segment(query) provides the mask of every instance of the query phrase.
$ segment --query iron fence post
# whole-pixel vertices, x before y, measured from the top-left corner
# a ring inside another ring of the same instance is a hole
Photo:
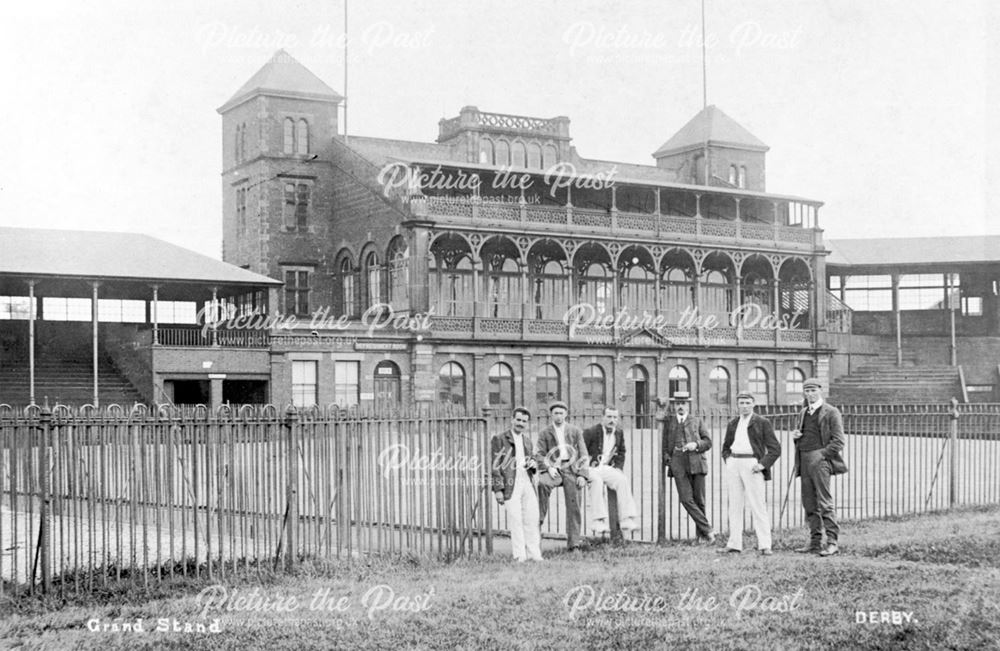
[[[41,434],[40,448],[41,454],[40,478],[41,488],[40,527],[39,533],[40,539],[39,551],[40,557],[42,588],[43,593],[49,593],[51,579],[50,574],[50,525],[51,509],[50,454],[52,413],[47,405],[41,409],[39,420],[39,430]]]
[[[295,453],[294,428],[298,413],[294,406],[290,406],[286,409],[284,426],[286,430],[286,470],[287,474],[286,481],[286,533],[287,545],[285,553],[286,568],[291,571],[294,567],[296,548],[296,527],[298,522],[297,493],[298,484],[297,459]]]
[[[949,504],[952,509],[957,505],[959,488],[958,481],[958,463],[959,461],[957,448],[958,442],[958,425],[959,419],[958,400],[952,397],[951,402],[950,442],[951,440],[950,453],[950,481]]]

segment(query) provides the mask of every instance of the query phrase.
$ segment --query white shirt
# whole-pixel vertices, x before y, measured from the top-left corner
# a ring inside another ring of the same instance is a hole
[[[523,435],[511,432],[514,444],[515,454],[515,478],[522,477],[527,478],[527,470],[525,467],[525,453]]]
[[[753,414],[746,416],[740,416],[736,429],[733,443],[731,447],[731,452],[735,454],[753,454],[753,450],[750,443],[748,433],[748,424]]]
[[[605,428],[603,443],[601,465],[608,465],[613,455],[616,442],[616,438],[613,429],[610,434]]]
[[[812,415],[822,406],[823,402],[822,396],[814,403],[808,405],[808,411],[809,415]]]
[[[553,429],[559,453],[558,460],[563,461],[568,460],[568,457],[565,434],[565,423],[560,426],[553,425]]]

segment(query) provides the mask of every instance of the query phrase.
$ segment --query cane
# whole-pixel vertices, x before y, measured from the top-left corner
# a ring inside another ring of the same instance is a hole
[[[786,491],[783,503],[781,508],[779,514],[778,520],[779,524],[787,506],[788,501],[790,493],[790,487],[793,481],[795,476],[795,472],[794,467],[790,474],[788,482],[786,486]]]

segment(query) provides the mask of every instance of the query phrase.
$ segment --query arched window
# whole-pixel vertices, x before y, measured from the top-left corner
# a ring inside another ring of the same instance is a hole
[[[341,285],[342,293],[342,314],[351,316],[355,314],[355,304],[354,275],[350,260],[345,257],[340,264]]]
[[[729,170],[729,175],[728,180],[729,184],[733,186],[737,186],[738,180],[737,167],[734,165],[730,165]]]
[[[770,311],[770,307],[773,300],[773,286],[769,279],[756,272],[751,271],[745,275],[741,282],[742,288],[742,303],[747,304],[752,303],[760,306],[764,312]]]
[[[408,298],[409,268],[409,250],[404,240],[397,238],[391,243],[388,259],[388,300],[393,310],[404,311],[409,308]]]
[[[584,407],[599,408],[603,407],[606,403],[606,390],[605,375],[603,370],[598,364],[590,364],[584,370],[582,381],[583,397],[583,401]]]
[[[748,389],[754,396],[756,404],[760,405],[764,405],[768,404],[769,389],[768,384],[768,375],[765,369],[761,367],[755,367],[750,372],[748,378]]]
[[[644,251],[636,250],[634,255],[627,249],[624,260],[620,261],[619,278],[620,287],[619,296],[620,305],[625,308],[634,316],[642,316],[645,312],[651,316],[655,315],[656,305],[656,283],[653,262]]]
[[[699,306],[699,313],[705,315],[714,314],[720,323],[727,324],[734,306],[734,287],[730,280],[731,276],[728,269],[724,271],[717,268],[703,270]]]
[[[529,143],[527,147],[527,167],[533,169],[542,169],[542,151],[541,146],[536,143]]]
[[[381,269],[375,252],[371,252],[366,256],[365,267],[365,275],[367,287],[367,292],[368,306],[370,307],[383,302],[382,297]]]
[[[546,144],[543,149],[543,158],[542,165],[543,169],[548,169],[555,165],[557,162],[558,157],[556,147],[550,144]]]
[[[747,188],[747,170],[746,166],[740,166],[739,170],[738,179],[738,188]]]
[[[295,152],[294,137],[294,121],[290,118],[286,118],[283,122],[284,129],[283,130],[283,153],[287,155],[291,155]]]
[[[466,404],[465,370],[456,362],[448,362],[441,367],[438,378],[438,394],[439,402],[444,405],[454,405],[464,408]]]
[[[539,320],[544,319],[554,320],[563,318],[570,303],[568,290],[569,282],[569,273],[561,260],[551,259],[533,255],[530,259],[532,275],[531,283],[532,300],[534,307],[534,317]]]
[[[494,146],[492,141],[488,138],[482,138],[480,142],[480,158],[479,163],[487,165],[492,165],[494,160]]]
[[[600,316],[611,311],[612,283],[613,281],[609,270],[605,264],[597,262],[591,262],[585,267],[578,278],[577,299],[578,303],[589,303]]]
[[[679,391],[688,392],[690,395],[690,373],[684,366],[678,365],[670,369],[668,376],[668,387],[669,395],[672,396]]]
[[[309,152],[309,133],[308,124],[305,119],[299,119],[297,123],[295,136],[296,140],[296,153],[299,155],[307,155]]]
[[[726,368],[718,366],[711,371],[709,376],[710,390],[710,399],[713,404],[721,406],[730,406],[731,402],[730,391],[730,375]]]
[[[510,166],[510,145],[504,140],[500,140],[496,142],[495,153],[495,159],[494,164],[497,166]]]
[[[554,365],[550,363],[544,363],[537,368],[536,375],[536,400],[539,405],[547,405],[553,401],[561,399],[561,387],[560,374],[558,368]]]
[[[524,168],[526,165],[526,152],[525,145],[519,141],[512,144],[511,153],[511,166],[519,168]]]
[[[664,257],[661,276],[660,289],[660,309],[661,313],[671,325],[677,325],[684,314],[694,308],[696,299],[695,294],[694,262],[687,253],[675,250],[670,252]]]
[[[430,247],[428,285],[430,307],[437,316],[468,317],[473,315],[475,290],[473,283],[472,253],[467,242],[458,235],[447,235],[436,239]]]
[[[798,368],[791,368],[786,374],[786,385],[785,390],[789,404],[801,404],[804,398],[803,389],[803,385],[805,378],[804,372]]]
[[[486,316],[495,318],[500,317],[519,317],[522,301],[520,294],[520,281],[521,277],[520,268],[515,260],[500,253],[489,255],[486,261],[487,295],[487,311]]]
[[[488,405],[502,407],[511,407],[515,404],[514,395],[514,379],[511,367],[505,363],[500,362],[493,365],[490,369],[488,374],[489,390]]]

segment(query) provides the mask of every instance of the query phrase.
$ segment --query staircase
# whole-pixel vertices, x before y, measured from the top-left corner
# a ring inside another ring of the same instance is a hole
[[[839,378],[832,382],[830,390],[830,402],[837,404],[918,404],[947,402],[953,397],[963,400],[959,367],[942,364],[927,364],[917,365],[915,353],[903,351],[902,365],[897,366],[895,349],[881,351],[875,360],[858,368],[850,374]]]
[[[42,405],[47,401],[49,405],[62,404],[78,406],[93,403],[93,371],[92,362],[60,360],[36,360],[35,375],[35,402]],[[128,380],[124,378],[108,360],[101,358],[98,365],[99,402],[103,406],[115,404],[130,408],[135,402],[144,403],[142,396]],[[30,403],[28,362],[10,361],[5,363],[0,362],[0,402],[16,406],[23,406]]]

